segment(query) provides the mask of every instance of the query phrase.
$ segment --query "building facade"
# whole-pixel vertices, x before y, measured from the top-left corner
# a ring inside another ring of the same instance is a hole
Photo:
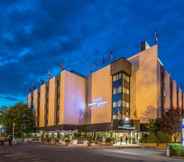
[[[64,70],[57,76],[50,79],[50,80],[28,94],[28,106],[34,109],[36,125],[38,130],[51,131],[67,131],[78,130],[82,127],[85,126],[88,132],[110,132],[114,133],[117,139],[123,136],[130,136],[134,141],[138,141],[139,135],[144,124],[148,123],[150,119],[160,118],[162,114],[170,109],[179,109],[183,114],[184,110],[184,94],[181,89],[171,77],[169,73],[165,70],[163,65],[158,56],[158,46],[156,45],[150,47],[143,44],[140,52],[129,58],[121,58],[85,77],[70,71]]]

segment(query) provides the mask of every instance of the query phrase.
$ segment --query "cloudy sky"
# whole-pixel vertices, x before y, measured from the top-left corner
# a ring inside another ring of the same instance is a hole
[[[108,58],[108,54],[112,51],[113,59],[123,56],[126,57],[130,56],[138,51],[140,41],[145,39],[152,44],[154,31],[158,32],[160,49],[159,50],[160,57],[166,68],[179,83],[184,83],[183,67],[184,63],[184,51],[183,47],[184,39],[184,12],[183,8],[184,4],[183,0],[170,0],[166,1],[152,0],[144,0],[140,1],[134,0],[0,0],[0,81],[0,106],[13,104],[19,101],[24,101],[29,88],[38,85],[39,81],[47,79],[47,74],[49,70],[54,74],[58,73],[61,63],[68,69],[73,70],[85,75],[89,74],[93,70],[102,66],[102,57]]]

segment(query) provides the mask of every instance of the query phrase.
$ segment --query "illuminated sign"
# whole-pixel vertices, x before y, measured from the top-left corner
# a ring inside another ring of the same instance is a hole
[[[95,106],[97,108],[102,106],[108,103],[106,102],[108,101],[103,100],[103,98],[97,98],[93,100],[92,101],[92,102],[88,104],[88,107],[94,108]]]
[[[184,147],[184,118],[182,121],[182,143]]]
[[[133,125],[133,121],[131,120],[127,117],[125,119],[120,121],[119,124],[118,128],[121,129],[130,130],[134,130],[135,128]]]

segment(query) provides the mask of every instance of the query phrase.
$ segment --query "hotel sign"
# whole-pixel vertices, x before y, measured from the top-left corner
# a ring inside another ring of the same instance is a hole
[[[97,107],[101,107],[107,104],[107,100],[106,102],[103,98],[100,97],[100,98],[93,99],[91,103],[88,104],[88,107],[95,108],[93,107],[99,108]]]
[[[184,147],[184,118],[182,121],[182,143]]]

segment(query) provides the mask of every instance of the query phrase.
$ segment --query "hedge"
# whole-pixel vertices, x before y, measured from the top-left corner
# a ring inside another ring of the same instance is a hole
[[[181,145],[183,144],[169,144],[170,152],[171,156],[184,156],[184,146]]]

